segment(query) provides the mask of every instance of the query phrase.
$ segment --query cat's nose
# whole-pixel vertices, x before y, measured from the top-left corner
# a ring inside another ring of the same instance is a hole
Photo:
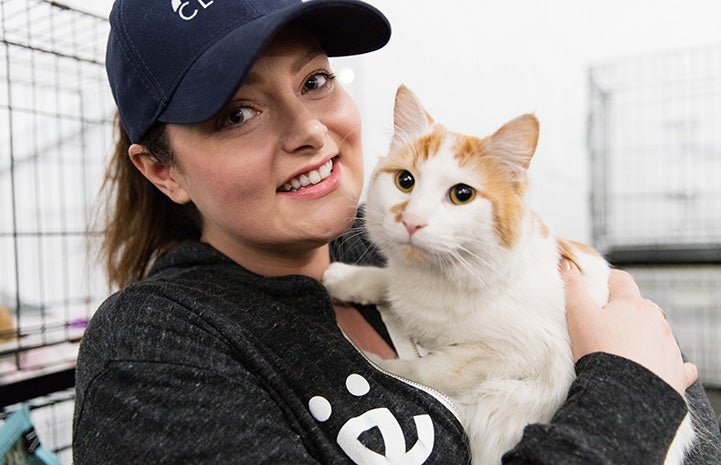
[[[408,214],[402,214],[402,222],[406,229],[408,233],[409,237],[416,233],[420,229],[427,226],[427,222],[417,216]]]

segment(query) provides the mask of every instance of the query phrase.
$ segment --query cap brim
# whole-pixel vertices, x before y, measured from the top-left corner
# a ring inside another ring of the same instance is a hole
[[[188,124],[205,121],[217,113],[233,95],[264,48],[283,26],[295,21],[302,25],[315,35],[320,45],[329,56],[346,56],[369,52],[383,47],[390,38],[391,29],[386,17],[371,5],[353,0],[311,0],[262,17],[230,32],[202,54],[184,75],[165,109],[158,115],[157,120],[165,123]]]

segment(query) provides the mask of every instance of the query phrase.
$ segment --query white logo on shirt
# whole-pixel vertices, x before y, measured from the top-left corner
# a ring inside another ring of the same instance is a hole
[[[180,0],[172,0],[172,5],[173,11],[177,13],[182,20],[188,21],[193,20],[197,16],[199,12],[198,8],[194,7],[190,8],[191,1],[187,0],[186,1]],[[204,9],[206,9],[212,5],[215,0],[192,0],[193,3],[198,5]]]
[[[401,425],[389,409],[382,407],[370,410],[356,417],[349,419],[341,428],[337,436],[337,442],[346,455],[358,465],[422,465],[429,457],[433,449],[434,441],[434,428],[430,416],[426,414],[413,417],[417,431],[417,442],[406,452],[406,440]],[[309,409],[314,418],[320,422],[326,422],[332,414],[332,406],[323,396],[315,396],[309,402]],[[384,442],[385,448],[385,456],[366,447],[359,439],[362,433],[378,427]],[[346,380],[346,387],[349,393],[357,397],[362,397],[370,391],[370,385],[365,378],[357,374],[352,374]]]

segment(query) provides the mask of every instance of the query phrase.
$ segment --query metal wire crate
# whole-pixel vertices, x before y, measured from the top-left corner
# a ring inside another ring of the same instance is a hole
[[[615,261],[721,262],[721,130],[721,50],[719,45],[628,58],[592,68],[590,72],[591,101],[590,144],[592,159],[593,234],[597,246]]]
[[[690,266],[637,266],[628,268],[646,297],[657,303],[666,311],[669,321],[685,355],[698,366],[700,379],[706,387],[721,388],[721,266],[700,265]]]
[[[666,310],[675,335],[687,356],[700,367],[700,380],[708,387],[721,388],[721,181],[721,68],[721,45],[717,45],[627,58],[590,69],[590,114],[589,142],[592,159],[592,210],[594,243],[612,262],[631,271],[645,296],[655,301]]]
[[[69,8],[57,2],[41,0],[0,0],[0,308],[0,406],[71,385],[78,342],[88,318],[106,292],[101,273],[94,269],[88,257],[88,224],[102,178],[106,157],[111,151],[113,105],[102,62],[109,27],[106,19]]]

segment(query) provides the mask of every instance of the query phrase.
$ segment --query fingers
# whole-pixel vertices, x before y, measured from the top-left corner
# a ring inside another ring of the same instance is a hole
[[[693,383],[695,383],[698,378],[698,370],[695,364],[688,362],[684,363],[685,381],[686,385],[684,386],[688,389]]]
[[[609,279],[609,301],[602,309],[594,302],[578,269],[570,261],[562,260],[558,267],[565,284],[566,313],[573,360],[576,361],[583,356],[595,352],[605,352],[629,359],[649,369],[681,394],[699,378],[696,366],[690,363],[683,363],[681,352],[662,309],[652,301],[642,297],[638,287],[630,274],[619,270],[612,270]]]

